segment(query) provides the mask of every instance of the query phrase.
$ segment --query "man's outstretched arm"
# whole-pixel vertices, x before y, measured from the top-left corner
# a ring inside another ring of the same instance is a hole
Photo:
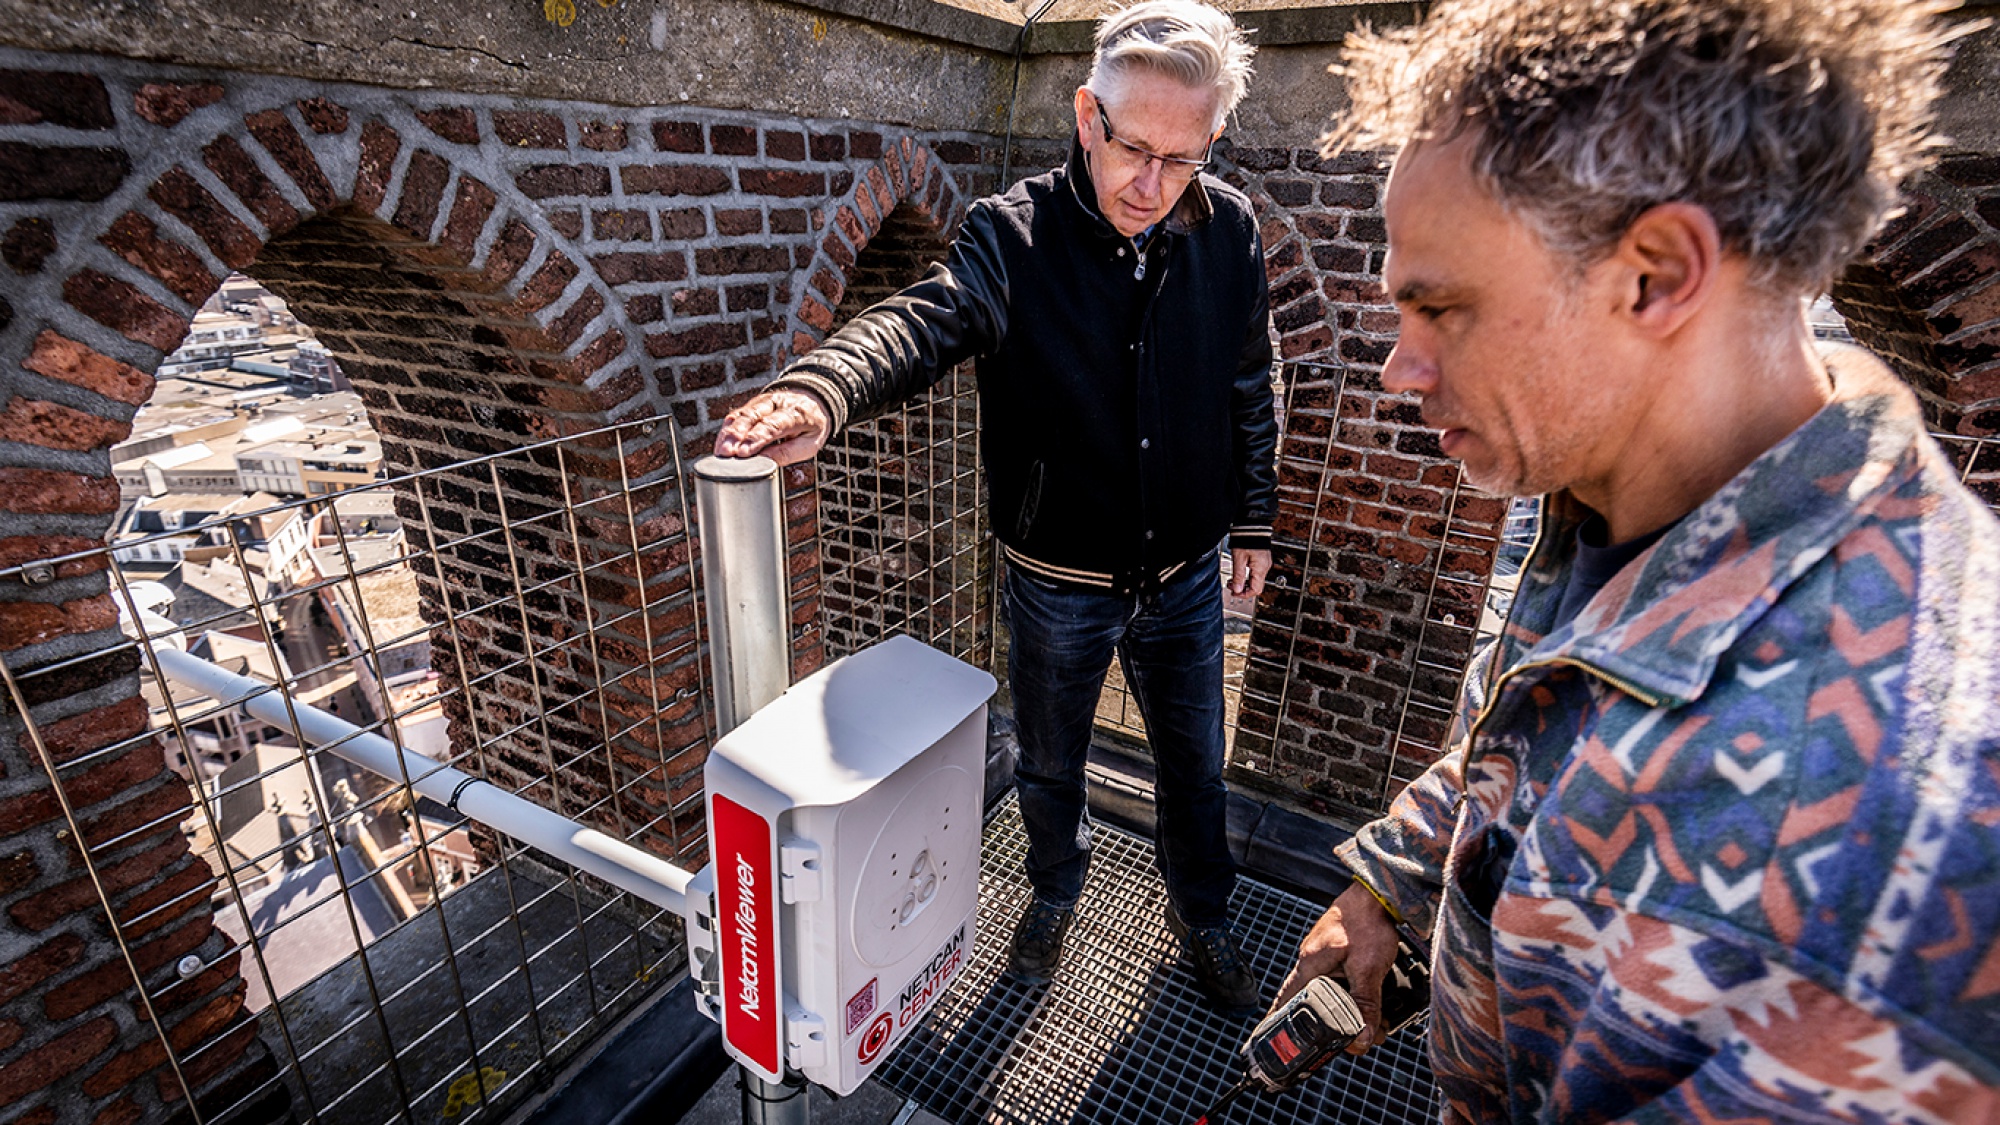
[[[730,413],[716,439],[717,455],[744,458],[762,452],[783,464],[808,459],[846,425],[882,413],[928,387],[962,360],[991,351],[1004,338],[1007,325],[1007,276],[995,236],[993,205],[983,200],[972,207],[946,261],[934,264],[923,279],[863,312],[808,354],[793,362],[766,391]]]

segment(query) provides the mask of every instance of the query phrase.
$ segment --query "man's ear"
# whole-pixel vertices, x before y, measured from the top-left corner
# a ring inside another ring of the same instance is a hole
[[[1624,311],[1645,333],[1660,336],[1672,334],[1703,306],[1717,283],[1722,254],[1719,230],[1711,213],[1695,204],[1676,202],[1651,207],[1629,225],[1614,254],[1626,273]]]
[[[1074,110],[1078,132],[1080,138],[1087,136],[1090,131],[1086,126],[1086,122],[1092,119],[1095,109],[1095,100],[1087,86],[1078,86],[1073,97]]]

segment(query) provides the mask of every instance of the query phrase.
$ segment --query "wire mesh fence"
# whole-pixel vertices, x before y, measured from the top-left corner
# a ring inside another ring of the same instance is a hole
[[[928,391],[894,411],[848,428],[823,451],[817,470],[823,628],[830,660],[904,632],[979,667],[993,669],[996,649],[995,548],[986,514],[978,438],[979,402],[970,365],[961,365]]]
[[[297,1120],[346,1123],[463,1121],[503,1112],[680,969],[677,919],[467,820],[452,805],[416,794],[422,775],[376,776],[341,757],[342,741],[375,735],[540,805],[671,858],[700,850],[699,767],[708,739],[687,505],[671,422],[624,425],[445,465],[327,497],[268,504],[130,496],[105,547],[0,570],[0,583],[83,582],[102,627],[57,659],[5,662],[6,716],[41,761],[111,928],[143,1013],[171,1011],[193,990],[220,990],[205,1019],[160,1028],[157,1056],[198,1123],[234,1120],[283,1097]],[[110,662],[129,671],[110,688],[147,719],[105,746],[78,742],[64,722],[84,701],[63,691],[76,669]],[[259,719],[235,693],[214,694],[164,673],[158,647],[184,651],[283,702]],[[276,1066],[224,1102],[192,1097],[249,1036],[262,1039]],[[158,770],[161,784],[106,816],[96,809],[106,768]],[[306,737],[308,714],[338,717],[354,732],[330,744]],[[170,925],[191,939],[164,946],[157,934]]]

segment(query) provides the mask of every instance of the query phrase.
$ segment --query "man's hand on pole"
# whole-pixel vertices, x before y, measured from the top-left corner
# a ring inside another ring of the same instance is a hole
[[[1273,1012],[1317,976],[1341,977],[1368,1026],[1347,1048],[1349,1054],[1359,1054],[1381,1041],[1383,1037],[1381,1014],[1381,986],[1394,961],[1399,944],[1393,919],[1368,888],[1356,881],[1338,897],[1301,942],[1296,962],[1279,990],[1272,1008]]]
[[[1253,598],[1259,596],[1264,588],[1266,577],[1272,568],[1272,554],[1270,550],[1240,548],[1231,550],[1231,570],[1229,582],[1230,594],[1239,596],[1247,594]]]
[[[830,437],[831,423],[823,404],[812,394],[781,388],[758,395],[729,413],[716,439],[714,453],[720,457],[745,458],[762,453],[782,466],[813,458]]]

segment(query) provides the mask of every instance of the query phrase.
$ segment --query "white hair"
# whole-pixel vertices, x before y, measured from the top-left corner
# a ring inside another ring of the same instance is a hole
[[[1192,89],[1211,88],[1216,98],[1210,130],[1218,129],[1243,97],[1252,73],[1251,60],[1255,50],[1228,14],[1196,0],[1149,0],[1109,13],[1098,23],[1092,67],[1085,84],[1103,103],[1116,106],[1126,77],[1137,67],[1169,77]]]

